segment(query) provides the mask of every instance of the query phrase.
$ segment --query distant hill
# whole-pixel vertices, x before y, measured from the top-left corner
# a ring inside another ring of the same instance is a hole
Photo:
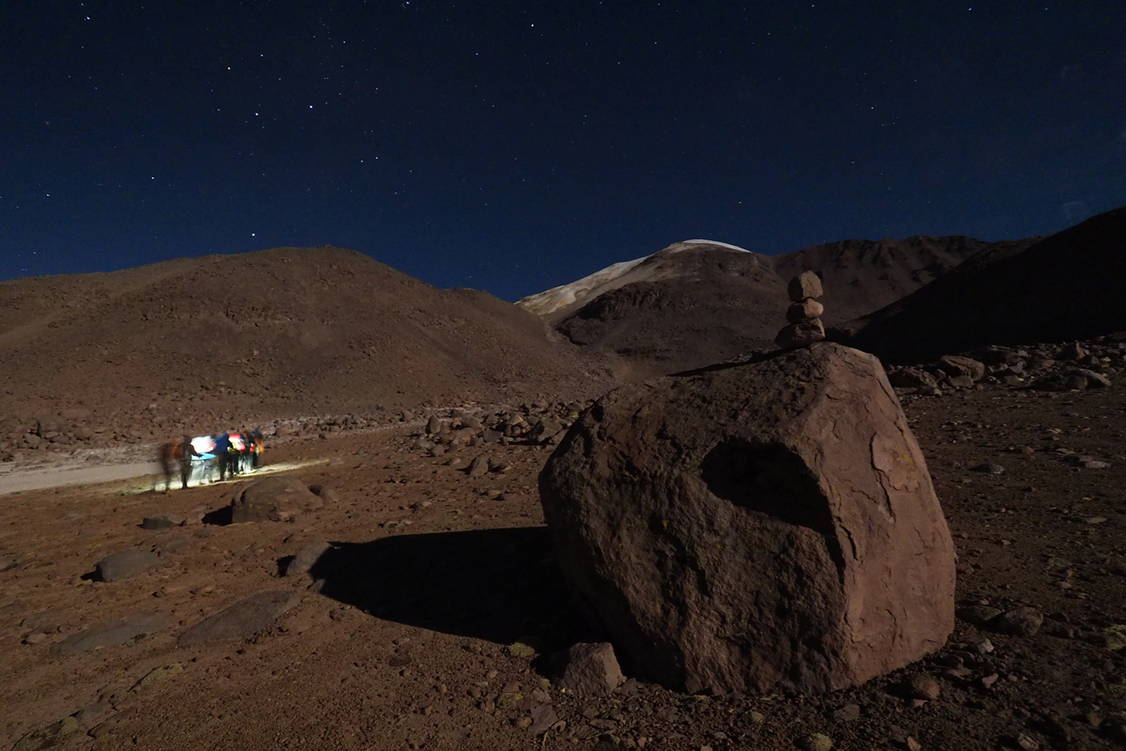
[[[765,256],[724,243],[697,239],[673,244],[650,256],[616,264],[580,280],[520,300],[517,304],[538,314],[572,342],[594,351],[618,354],[653,372],[686,369],[728,359],[753,349],[772,347],[773,338],[783,324],[788,300],[784,289],[790,277],[807,268],[818,272],[825,281],[826,323],[847,321],[880,308],[938,278],[970,256],[992,246],[966,237],[916,237],[903,240],[855,240],[816,246],[780,256]]]
[[[533,315],[486,293],[468,290],[439,290],[355,251],[327,248],[289,248],[173,261],[108,273],[30,278],[0,282],[0,418],[25,424],[32,415],[75,409],[96,414],[93,422],[129,420],[144,432],[194,424],[210,428],[227,419],[395,408],[470,399],[488,401],[601,388],[607,375]]]
[[[987,344],[1024,343],[1088,338],[1126,329],[1126,297],[1121,289],[1126,270],[1126,206],[1100,215],[1049,237],[993,246],[978,253],[948,275],[906,297],[843,327],[853,334],[849,342],[889,360],[921,361]]]

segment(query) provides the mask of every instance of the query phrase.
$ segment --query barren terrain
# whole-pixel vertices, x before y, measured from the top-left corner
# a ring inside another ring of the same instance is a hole
[[[544,654],[600,634],[576,620],[551,559],[535,484],[550,447],[500,443],[429,456],[415,423],[389,431],[307,435],[271,450],[268,464],[335,491],[337,498],[290,521],[225,525],[199,523],[200,514],[222,508],[239,484],[230,482],[163,494],[145,493],[145,479],[0,495],[0,618],[3,640],[0,736],[16,749],[37,748],[44,737],[74,748],[251,749],[547,748],[792,749],[811,733],[826,733],[840,749],[1103,749],[1126,744],[1126,651],[1115,627],[1126,623],[1126,498],[1126,387],[1116,382],[1108,389],[1057,393],[994,386],[905,399],[958,545],[960,618],[952,641],[933,658],[860,687],[816,698],[783,696],[688,696],[632,681],[609,696],[569,696],[553,687]],[[255,636],[178,647],[177,640],[191,625],[244,597],[266,589],[293,593],[298,603]],[[124,643],[62,656],[59,645],[87,628],[138,614],[166,615],[166,624]],[[1033,606],[1046,617],[1037,634],[1023,637],[973,625],[973,606]],[[160,550],[159,564],[125,580],[100,583],[87,576],[104,555],[127,549]],[[279,563],[317,539],[338,543],[307,576],[279,577]],[[903,682],[920,671],[934,677],[941,692],[931,701],[912,699]],[[138,523],[159,512],[186,518],[187,526],[146,531]],[[473,478],[450,460],[492,459],[495,470]],[[1075,454],[1095,457],[1111,466],[1088,469],[1069,460]]]

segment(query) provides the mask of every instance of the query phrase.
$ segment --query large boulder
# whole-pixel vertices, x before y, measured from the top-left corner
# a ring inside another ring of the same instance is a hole
[[[230,507],[232,523],[267,521],[279,521],[291,518],[295,510],[320,507],[324,503],[300,480],[291,476],[272,476],[253,481],[240,491],[232,501]]]
[[[562,570],[591,614],[606,628],[632,674],[691,692],[765,691],[780,688],[816,693],[855,685],[913,661],[940,647],[953,629],[955,567],[952,541],[923,457],[877,358],[836,344],[818,343],[809,348],[776,353],[748,362],[623,387],[602,398],[573,426],[540,475],[541,499]]]

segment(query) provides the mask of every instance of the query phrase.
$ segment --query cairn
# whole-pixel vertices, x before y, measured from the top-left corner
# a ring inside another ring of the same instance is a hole
[[[792,302],[786,313],[788,324],[780,331],[775,340],[776,344],[785,349],[803,347],[825,339],[825,329],[820,317],[824,311],[824,305],[816,299],[824,295],[821,280],[815,272],[806,270],[790,280],[788,287],[788,294]]]

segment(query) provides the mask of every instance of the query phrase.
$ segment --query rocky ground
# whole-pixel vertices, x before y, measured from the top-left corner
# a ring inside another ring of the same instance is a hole
[[[535,405],[408,421],[388,431],[303,430],[268,453],[269,464],[317,491],[297,493],[279,520],[224,525],[221,510],[242,493],[250,479],[156,495],[138,481],[0,495],[0,675],[0,735],[12,748],[363,748],[496,748],[828,749],[1100,749],[1126,746],[1126,386],[1117,376],[1120,359],[1097,352],[1066,366],[1105,373],[1109,386],[1061,391],[1027,388],[998,369],[947,386],[939,376],[904,399],[959,548],[959,623],[947,648],[920,663],[857,688],[820,697],[683,695],[631,680],[610,693],[563,692],[551,669],[551,653],[601,636],[578,620],[554,568],[536,492],[536,477],[561,429],[580,405]]]

